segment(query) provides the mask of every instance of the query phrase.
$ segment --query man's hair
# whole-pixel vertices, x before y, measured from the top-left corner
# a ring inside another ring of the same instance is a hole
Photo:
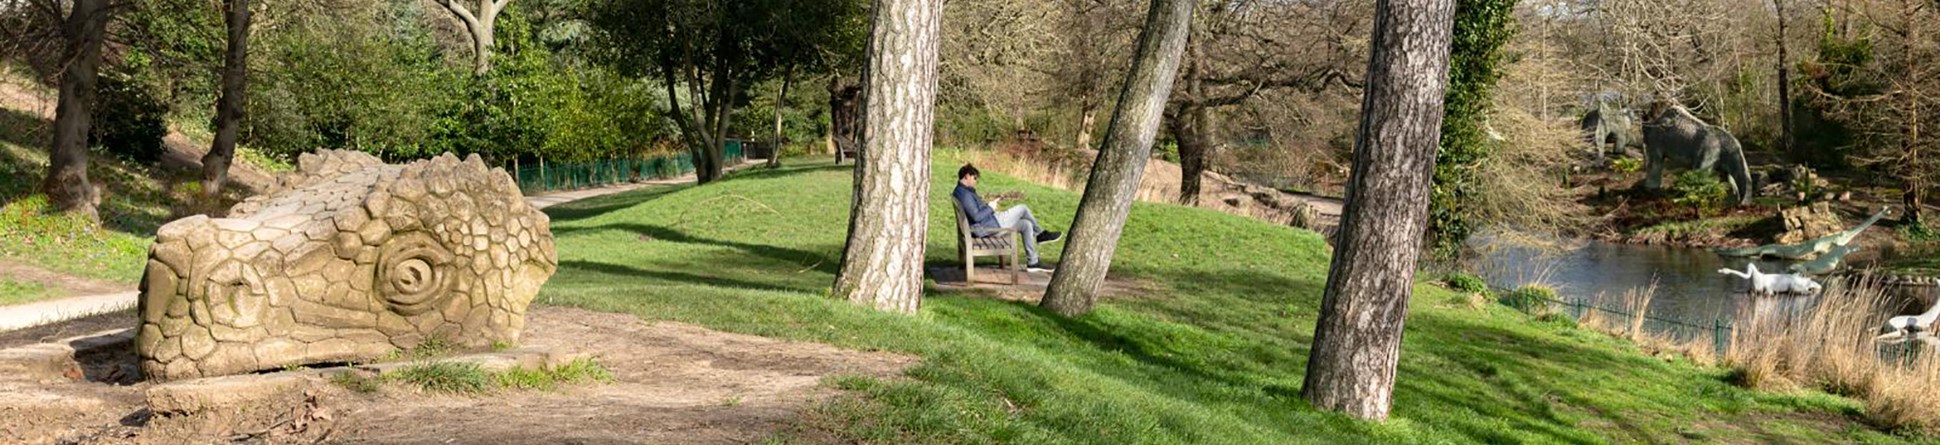
[[[975,176],[980,177],[980,171],[971,164],[966,164],[958,170],[958,179],[961,180],[966,177]]]

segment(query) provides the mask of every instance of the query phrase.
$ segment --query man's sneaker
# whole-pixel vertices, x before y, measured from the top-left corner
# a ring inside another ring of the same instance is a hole
[[[1045,231],[1039,233],[1036,238],[1036,243],[1041,244],[1050,243],[1058,241],[1062,239],[1062,234],[1054,231]]]
[[[1044,265],[1040,261],[1026,266],[1027,272],[1038,273],[1049,273],[1055,270]]]

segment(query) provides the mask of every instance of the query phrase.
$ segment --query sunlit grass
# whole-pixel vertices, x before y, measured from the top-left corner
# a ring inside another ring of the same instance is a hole
[[[639,191],[550,207],[562,267],[539,296],[541,302],[695,323],[715,329],[917,355],[923,360],[902,379],[838,378],[828,383],[852,394],[814,409],[802,426],[861,443],[1664,443],[1706,438],[1725,443],[1804,442],[1904,443],[1910,440],[1858,428],[1803,434],[1799,428],[1763,428],[1766,423],[1816,419],[1851,427],[1852,400],[1815,393],[1772,395],[1729,385],[1724,369],[1653,357],[1620,339],[1560,323],[1544,323],[1503,306],[1446,305],[1459,295],[1435,286],[1418,285],[1407,326],[1393,420],[1375,425],[1312,410],[1298,396],[1330,252],[1319,235],[1206,210],[1146,203],[1135,204],[1112,274],[1146,290],[1108,298],[1090,315],[1068,320],[1026,304],[998,300],[981,293],[931,288],[917,316],[889,316],[827,298],[840,255],[852,174],[847,168],[805,161],[780,170],[745,172],[708,186]],[[928,260],[941,265],[955,257],[953,223],[947,198],[957,165],[933,164]],[[982,191],[1023,190],[1036,214],[1053,230],[1068,227],[1078,196],[987,172]],[[1048,246],[1046,261],[1057,262],[1063,244]]]

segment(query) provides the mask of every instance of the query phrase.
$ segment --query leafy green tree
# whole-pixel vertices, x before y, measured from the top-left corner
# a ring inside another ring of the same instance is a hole
[[[1513,35],[1515,0],[1459,0],[1454,17],[1454,38],[1451,50],[1449,81],[1444,103],[1444,116],[1431,196],[1430,224],[1431,242],[1436,253],[1445,256],[1453,255],[1478,224],[1468,207],[1472,201],[1487,198],[1475,196],[1474,168],[1488,156],[1493,142],[1487,134],[1486,123],[1496,83],[1502,76],[1503,57],[1502,48]]]
[[[585,14],[592,29],[596,58],[626,73],[659,78],[665,90],[667,112],[678,128],[684,143],[694,152],[700,182],[706,183],[718,178],[724,166],[721,151],[735,107],[745,103],[745,87],[792,70],[825,62],[861,21],[859,4],[854,0],[773,0],[751,1],[704,0],[600,0],[587,5]]]

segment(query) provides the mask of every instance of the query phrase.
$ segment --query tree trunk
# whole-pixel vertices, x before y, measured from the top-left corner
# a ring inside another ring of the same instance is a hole
[[[459,19],[464,26],[471,41],[474,52],[474,74],[481,75],[488,73],[491,67],[491,57],[495,39],[494,34],[496,17],[511,0],[479,0],[479,11],[475,14],[461,2],[466,0],[441,0],[437,2]]]
[[[687,72],[689,67],[683,67],[676,64],[671,56],[663,56],[661,60],[661,73],[668,100],[668,114],[674,120],[682,141],[686,145],[693,163],[702,163],[701,148],[707,144],[701,136],[704,132],[701,128],[701,124],[681,106],[677,92],[677,73]],[[701,107],[701,103],[692,103],[692,107]],[[675,176],[679,175],[678,166],[675,166]],[[690,100],[695,100],[699,96],[690,96]],[[693,91],[690,77],[690,91]]]
[[[1789,59],[1787,55],[1787,28],[1788,20],[1785,7],[1786,0],[1772,0],[1777,17],[1777,72],[1781,130],[1781,152],[1789,154],[1794,162],[1804,162],[1809,157],[1807,153],[1802,153],[1794,143],[1790,88]]]
[[[42,188],[55,208],[64,212],[82,215],[91,220],[98,220],[97,206],[99,195],[87,176],[89,158],[88,141],[98,78],[98,71],[108,15],[106,0],[75,0],[70,13],[62,26],[65,66],[61,77],[49,166]]]
[[[248,0],[225,0],[224,4],[229,46],[226,53],[221,79],[221,92],[217,102],[216,123],[216,132],[211,148],[202,159],[204,176],[203,187],[203,202],[208,206],[216,205],[226,182],[237,142],[241,122],[245,117],[247,66],[247,42],[251,17]]]
[[[786,105],[788,91],[793,79],[794,65],[789,65],[785,70],[774,108],[774,136],[770,155],[767,164],[771,168],[780,167],[780,159],[782,151],[783,137],[783,111]]]
[[[715,79],[715,91],[713,99],[715,108],[710,111],[708,143],[702,153],[706,159],[705,168],[697,166],[697,176],[699,184],[705,184],[720,179],[723,173],[725,161],[723,152],[732,110],[733,98],[738,92],[733,70],[726,68],[720,68]]]
[[[1919,94],[1902,94],[1906,99],[1906,116],[1902,121],[1903,168],[1909,172],[1905,176],[1905,189],[1903,193],[1903,204],[1905,208],[1904,221],[1916,225],[1923,224],[1923,198],[1929,173],[1923,164],[1929,161],[1919,153],[1920,135]],[[1902,0],[1902,13],[1905,19],[1905,37],[1902,51],[1906,60],[1902,75],[1903,88],[1917,89],[1914,85],[1921,80],[1917,78],[1919,58],[1915,54],[1915,43],[1920,41],[1919,22],[1916,18],[1919,6],[1912,0]]]
[[[830,98],[830,132],[838,163],[840,163],[844,152],[855,152],[860,139],[859,116],[861,110],[860,87],[847,83],[838,75],[831,75],[829,88]]]
[[[1173,131],[1177,145],[1181,175],[1179,202],[1184,205],[1196,205],[1202,188],[1203,175],[1207,167],[1206,157],[1209,150],[1206,123],[1207,110],[1203,102],[1207,97],[1200,78],[1205,56],[1199,47],[1198,38],[1191,38],[1188,43],[1184,80],[1185,98],[1173,119]]]
[[[1341,412],[1367,419],[1384,420],[1389,413],[1405,318],[1427,219],[1426,213],[1441,124],[1448,69],[1454,0],[1380,0],[1377,4],[1365,93],[1347,197],[1301,394],[1316,408]]]
[[[943,0],[876,0],[865,75],[863,144],[855,171],[855,194],[842,266],[834,284],[835,294],[852,302],[891,312],[914,313],[918,309],[922,288],[924,250],[929,223],[930,156]]]
[[[1092,149],[1093,130],[1099,106],[1095,99],[1087,97],[1084,102],[1081,109],[1080,125],[1076,137],[1075,146],[1080,149]]]
[[[1078,316],[1091,310],[1097,293],[1105,278],[1132,204],[1136,197],[1141,176],[1149,158],[1153,141],[1158,132],[1186,44],[1196,0],[1154,0],[1151,5],[1129,77],[1125,83],[1101,148],[1084,191],[1062,261],[1041,301],[1042,306],[1064,316]]]

